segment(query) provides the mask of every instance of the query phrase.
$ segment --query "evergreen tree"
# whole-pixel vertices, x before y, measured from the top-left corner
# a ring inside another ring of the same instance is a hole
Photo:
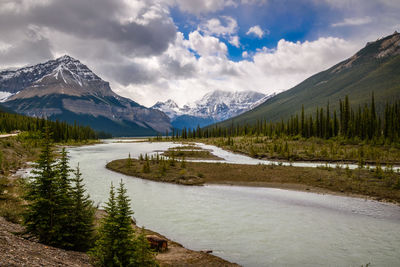
[[[130,169],[131,169],[132,165],[132,161],[130,153],[128,155],[127,164],[127,168]]]
[[[73,248],[79,251],[87,251],[91,246],[93,241],[94,229],[94,217],[96,209],[93,205],[93,201],[90,200],[88,194],[85,195],[86,191],[83,184],[83,179],[82,179],[80,170],[78,165],[75,171],[75,177],[71,180],[74,184],[71,191],[72,202],[71,215],[71,223],[70,228],[72,236],[72,240]]]
[[[117,253],[118,260],[121,266],[126,266],[133,265],[134,253],[134,247],[133,238],[134,232],[131,224],[132,222],[131,216],[133,215],[130,205],[130,200],[127,195],[127,191],[123,184],[121,179],[120,186],[117,192],[117,209],[116,222],[118,226],[118,230],[115,236],[116,244],[118,248]]]
[[[65,148],[62,148],[59,161],[56,165],[56,173],[55,180],[57,191],[56,204],[58,204],[57,213],[55,219],[56,223],[59,227],[59,233],[57,234],[59,237],[59,246],[65,248],[73,248],[74,246],[71,241],[72,235],[71,231],[67,230],[71,223],[72,208],[71,187],[71,181],[69,175],[72,170],[69,167],[69,158]]]
[[[141,237],[135,240],[134,237],[134,232],[131,223],[131,216],[133,213],[130,207],[130,201],[126,194],[127,192],[121,180],[117,198],[115,195],[115,191],[113,185],[111,185],[110,196],[105,208],[107,214],[103,219],[99,231],[99,237],[90,253],[96,265],[101,266],[155,266],[153,265],[140,265],[143,261],[145,264],[154,262],[154,259],[150,252],[145,250],[147,241],[145,238]],[[139,248],[139,252],[135,250]]]
[[[118,226],[116,222],[117,212],[117,202],[116,202],[114,186],[111,184],[108,202],[105,203],[106,216],[102,219],[100,227],[98,232],[98,238],[95,243],[94,247],[89,253],[92,258],[95,265],[98,266],[119,266],[118,262],[117,253],[118,248],[115,243],[115,236],[118,230]]]
[[[43,138],[43,146],[39,158],[32,172],[34,175],[28,185],[25,198],[28,202],[24,216],[24,222],[27,232],[37,237],[40,242],[51,245],[58,246],[60,238],[58,235],[62,227],[57,224],[56,218],[59,213],[60,206],[57,200],[59,190],[57,180],[57,174],[56,170],[50,131],[46,126]]]

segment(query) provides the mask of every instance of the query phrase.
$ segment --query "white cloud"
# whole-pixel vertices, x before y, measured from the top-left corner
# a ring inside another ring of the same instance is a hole
[[[198,31],[194,31],[189,34],[189,47],[195,51],[201,56],[205,57],[206,56],[225,56],[227,52],[227,46],[217,38],[212,36],[204,36],[200,33]]]
[[[240,41],[238,36],[236,35],[231,37],[230,36],[229,42],[230,44],[238,48],[240,47]]]
[[[189,34],[189,39],[185,40],[182,34],[177,34],[177,41],[161,56],[156,58],[156,64],[148,59],[142,60],[143,68],[152,65],[151,73],[159,78],[156,81],[131,85],[123,87],[116,84],[114,88],[119,88],[118,92],[148,106],[152,105],[159,100],[164,101],[171,97],[180,105],[197,100],[203,95],[213,90],[218,89],[230,91],[254,90],[266,93],[279,92],[284,89],[289,89],[314,74],[330,67],[351,55],[358,50],[361,44],[349,42],[339,38],[328,37],[306,42],[292,42],[281,39],[275,49],[263,48],[251,55],[246,51],[242,53],[243,61],[233,62],[226,57],[226,47],[215,37],[201,35],[197,30]],[[167,56],[174,61],[178,69],[173,68],[170,64],[162,64]],[[187,50],[188,46],[200,55],[198,58]],[[178,68],[183,68],[186,74],[182,76],[174,74],[182,71]],[[219,53],[214,52],[219,49]]]
[[[372,19],[369,17],[363,17],[361,18],[346,18],[342,21],[337,23],[332,24],[331,26],[334,27],[351,26],[358,26],[367,24],[372,22]]]
[[[211,35],[223,36],[226,35],[231,35],[237,32],[238,28],[238,26],[237,22],[234,18],[227,16],[220,16],[223,21],[222,23],[221,20],[217,18],[213,18],[200,25],[200,29],[205,33]]]
[[[236,0],[168,0],[173,4],[177,4],[182,11],[185,11],[190,13],[199,15],[200,14],[204,13],[215,12],[229,6],[237,6],[238,4]]]
[[[249,29],[246,34],[248,35],[253,34],[257,36],[258,38],[262,38],[264,34],[264,32],[260,27],[259,25],[256,25],[250,28]]]
[[[241,0],[241,3],[244,4],[256,4],[261,5],[267,3],[267,0]]]
[[[352,55],[362,44],[329,37],[301,43],[282,40],[273,48],[265,47],[256,51],[244,51],[241,56],[244,60],[236,62],[229,60],[227,46],[221,38],[235,46],[240,47],[237,21],[230,17],[218,17],[214,20],[209,20],[187,36],[177,31],[168,9],[165,5],[179,5],[180,9],[197,14],[211,13],[230,5],[236,5],[240,1],[198,0],[113,0],[71,0],[65,1],[61,0],[41,1],[33,6],[25,3],[39,2],[28,0],[13,1],[9,0],[0,0],[0,64],[11,66],[42,62],[54,56],[68,54],[80,60],[105,80],[109,81],[113,90],[142,104],[149,106],[160,100],[172,98],[180,105],[196,100],[206,93],[216,89],[236,91],[245,90],[255,90],[266,93],[271,93],[290,88],[315,73],[325,69]],[[262,38],[266,33],[258,25],[248,32]],[[74,16],[67,16],[65,10],[73,11]],[[7,12],[2,9],[2,2],[7,6]],[[253,0],[243,1],[249,4],[258,2]],[[27,9],[31,9],[36,12],[27,14]]]

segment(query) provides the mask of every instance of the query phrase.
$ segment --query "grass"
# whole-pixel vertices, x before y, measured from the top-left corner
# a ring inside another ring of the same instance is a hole
[[[320,167],[318,168],[310,168],[270,165],[249,165],[217,163],[186,162],[183,168],[181,162],[177,162],[172,166],[168,165],[168,161],[164,161],[148,160],[150,167],[145,173],[143,170],[147,162],[133,159],[129,165],[129,159],[118,159],[107,164],[107,168],[124,174],[156,181],[174,183],[188,185],[201,185],[205,183],[226,184],[253,186],[277,187],[304,190],[313,190],[323,192],[334,192],[355,195],[360,195],[372,197],[378,200],[386,200],[400,203],[400,174],[389,170],[383,170],[379,168],[375,170],[362,169],[352,170],[339,167],[335,168]]]
[[[39,156],[41,141],[39,137],[27,133],[23,133],[14,137],[0,138],[0,216],[4,217],[8,220],[15,223],[20,223],[22,219],[21,215],[23,211],[23,203],[20,196],[23,194],[23,179],[10,179],[9,177],[19,169],[28,167],[28,162],[32,162],[37,160]],[[86,145],[98,143],[98,140],[86,140],[88,141],[77,142],[73,141],[62,143],[55,144],[61,146],[68,145]]]
[[[292,161],[309,161],[334,162],[370,164],[400,165],[400,144],[382,145],[377,145],[359,142],[357,140],[351,141],[346,141],[339,139],[334,139],[328,140],[316,138],[305,139],[296,137],[288,138],[275,138],[251,136],[242,136],[244,137],[222,138],[207,138],[195,140],[208,144],[214,145],[230,151],[247,155],[255,158],[272,159]]]
[[[189,146],[184,146],[180,147],[177,147],[171,148],[160,155],[165,156],[171,158],[175,157],[176,158],[182,158],[194,160],[199,159],[201,159],[222,160],[223,159],[213,154],[209,151],[203,149],[199,147]]]
[[[203,150],[202,148],[195,145],[191,145],[187,144],[187,145],[180,146],[169,148],[169,150]]]
[[[109,162],[106,166],[108,169],[119,172],[124,174],[161,182],[165,182],[186,185],[200,185],[204,184],[203,174],[196,172],[190,172],[185,168],[188,162],[182,161],[177,161],[173,159],[168,160],[164,159],[157,160],[153,158],[152,160],[148,160],[124,159],[116,160]]]
[[[11,180],[5,177],[0,177],[0,216],[11,222],[16,223],[22,223],[22,216],[24,209],[23,203],[20,197],[23,193],[22,180]]]

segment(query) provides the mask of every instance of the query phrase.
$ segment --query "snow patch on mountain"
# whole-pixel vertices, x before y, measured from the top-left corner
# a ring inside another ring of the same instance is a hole
[[[165,102],[158,101],[156,104],[151,107],[151,108],[159,110],[164,112],[171,120],[180,115],[182,115],[184,114],[182,110],[173,100],[170,99]]]
[[[4,102],[10,97],[13,95],[15,94],[13,94],[8,92],[0,91],[0,102]]]
[[[185,105],[181,108],[172,100],[169,100],[165,102],[158,102],[151,108],[160,110],[167,114],[173,122],[179,116],[187,115],[204,119],[204,118],[208,118],[214,121],[222,121],[238,115],[255,107],[267,100],[269,98],[273,96],[253,91],[234,92],[230,92],[219,90],[217,90],[204,95],[201,99],[189,104]]]
[[[269,99],[275,96],[276,94],[277,93],[273,93],[269,95],[265,95],[264,97],[250,105],[249,110],[253,109],[267,101]]]
[[[67,55],[66,55],[54,60],[47,61],[47,62],[14,70],[6,70],[0,71],[0,91],[7,91],[14,94],[16,91],[20,91],[27,87],[40,83],[42,80],[51,76],[64,81],[64,83],[73,82],[82,87],[83,86],[82,81],[90,82],[95,81],[101,81],[101,78],[95,74],[86,66],[79,61]],[[70,77],[68,80],[66,76]]]

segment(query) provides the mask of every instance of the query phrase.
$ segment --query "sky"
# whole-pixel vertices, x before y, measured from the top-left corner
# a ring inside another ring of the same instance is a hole
[[[400,1],[394,0],[157,0],[0,0],[0,69],[11,68],[36,64],[68,54],[82,62],[109,83],[115,92],[146,106],[152,106],[155,102],[172,99],[181,106],[199,99],[205,94],[214,90],[237,91],[251,90],[269,94],[289,89],[309,77],[351,56],[367,43],[400,30]]]

